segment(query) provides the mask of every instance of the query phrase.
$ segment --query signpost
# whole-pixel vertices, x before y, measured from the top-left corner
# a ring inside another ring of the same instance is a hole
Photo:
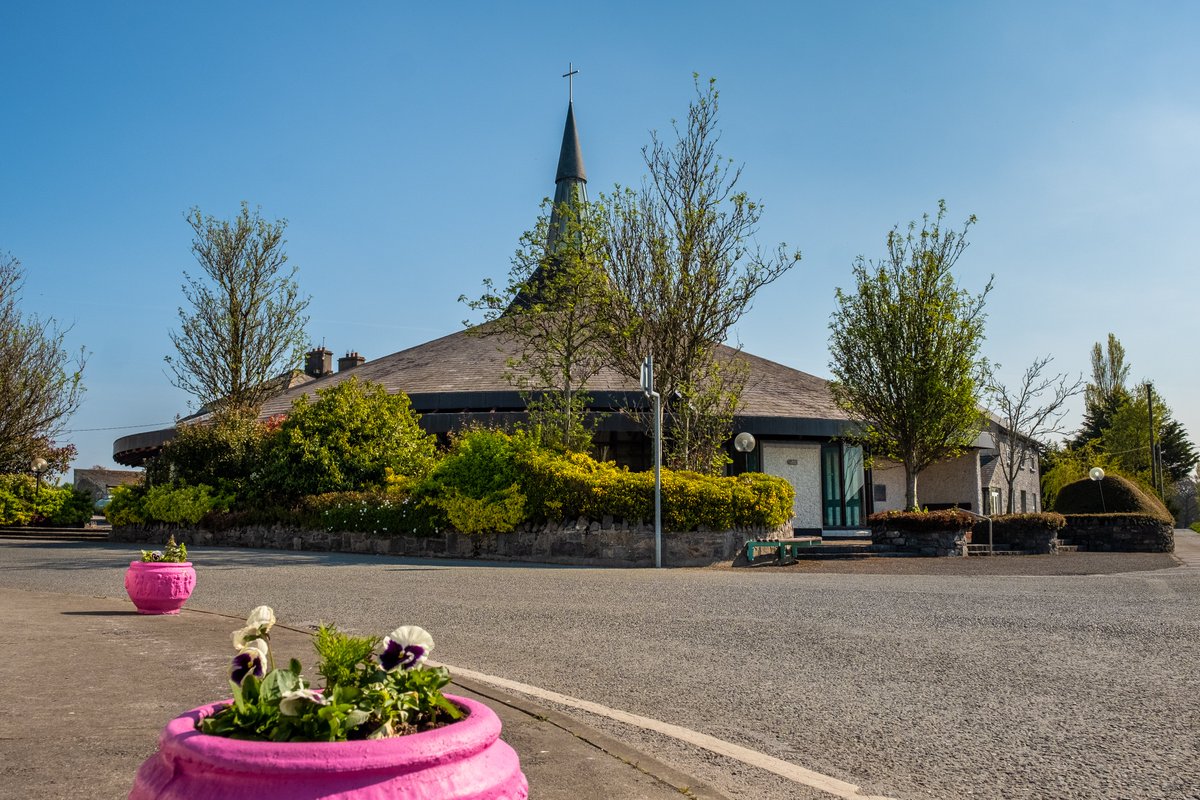
[[[654,419],[654,460],[655,482],[655,568],[662,568],[661,514],[661,398],[659,393],[654,390],[653,356],[647,356],[642,365],[641,372],[641,387],[646,396],[652,400]]]

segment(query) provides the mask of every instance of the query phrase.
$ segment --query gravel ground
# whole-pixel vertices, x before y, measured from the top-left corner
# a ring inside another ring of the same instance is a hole
[[[1095,554],[955,560],[879,559],[777,568],[680,570],[608,570],[423,561],[343,554],[290,553],[208,548],[194,552],[200,578],[190,606],[239,614],[262,602],[273,604],[281,620],[298,625],[322,619],[365,632],[384,633],[398,623],[421,624],[435,634],[438,659],[701,731],[861,786],[867,792],[901,798],[1200,798],[1200,568],[1175,566],[1172,557]],[[121,597],[121,576],[136,545],[22,544],[0,541],[0,586]],[[739,798],[806,798],[815,795],[771,775],[640,730],[589,717],[592,723]]]

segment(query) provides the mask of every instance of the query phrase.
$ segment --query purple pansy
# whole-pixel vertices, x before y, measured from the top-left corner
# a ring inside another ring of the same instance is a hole
[[[249,642],[233,659],[230,678],[236,685],[241,685],[247,676],[252,674],[259,678],[264,676],[266,669],[267,645],[262,639],[256,639]]]
[[[430,633],[417,626],[401,626],[385,637],[383,651],[380,655],[380,664],[384,670],[390,672],[396,669],[408,670],[414,668],[424,661],[428,653],[433,647],[434,643]]]

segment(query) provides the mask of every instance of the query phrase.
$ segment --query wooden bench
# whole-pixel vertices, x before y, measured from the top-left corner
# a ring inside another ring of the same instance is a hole
[[[765,540],[751,540],[746,542],[745,548],[746,558],[749,563],[753,563],[761,550],[772,550],[775,554],[775,561],[781,563],[788,559],[795,559],[800,549],[813,547],[823,540],[818,536],[803,536],[785,539]]]

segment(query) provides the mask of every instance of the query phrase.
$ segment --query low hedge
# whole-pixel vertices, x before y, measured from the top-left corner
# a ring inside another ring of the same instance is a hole
[[[576,519],[646,521],[654,517],[654,473],[636,472],[580,454],[562,454],[539,447],[525,435],[482,429],[457,434],[449,452],[424,480],[388,480],[388,488],[365,492],[335,492],[306,497],[287,507],[245,503],[230,510],[230,498],[201,487],[135,487],[115,492],[106,512],[113,525],[191,522],[216,531],[251,525],[285,524],[313,530],[427,535],[451,528],[463,533],[510,532],[523,523],[542,523]],[[792,517],[794,495],[791,485],[784,479],[757,473],[725,477],[662,470],[662,508],[664,529],[679,532],[701,529],[778,528]]]
[[[1019,513],[1000,515],[991,518],[993,535],[998,537],[1011,532],[1022,532],[1037,531],[1060,532],[1067,524],[1067,520],[1063,515],[1055,512],[1039,512],[1035,513]],[[988,528],[988,522],[980,519],[975,526],[975,532],[986,532]]]
[[[867,522],[873,528],[888,529],[909,532],[940,532],[972,529],[977,521],[977,517],[960,509],[945,509],[947,510],[910,512],[896,510],[880,512],[869,516]]]

